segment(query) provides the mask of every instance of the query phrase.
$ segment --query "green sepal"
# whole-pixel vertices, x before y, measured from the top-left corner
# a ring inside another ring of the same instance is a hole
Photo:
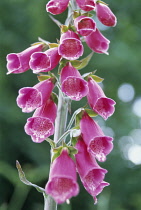
[[[75,126],[79,127],[80,123],[80,121],[82,117],[84,110],[84,108],[81,112],[76,115],[75,122]]]
[[[37,77],[40,82],[51,78],[49,75],[39,74]]]
[[[79,68],[82,63],[82,61],[78,60],[73,60],[69,62],[73,65],[71,66],[75,67],[77,70]]]
[[[58,104],[58,97],[56,93],[52,92],[51,95],[52,100],[54,101],[57,106]]]
[[[100,77],[96,75],[91,74],[93,75],[90,75],[92,79],[96,81],[98,83],[103,81],[105,79]]]
[[[16,166],[18,170],[20,180],[25,184],[33,187],[36,188],[37,191],[41,193],[45,193],[45,190],[37,185],[36,185],[32,183],[27,180],[24,173],[18,160],[16,162]]]
[[[80,11],[75,10],[73,14],[73,19],[74,19],[80,16],[81,15]]]
[[[58,70],[58,74],[60,74],[61,69],[66,66],[66,64],[70,61],[64,58],[60,61],[60,64]]]
[[[61,27],[61,33],[64,33],[68,31],[69,30],[68,26],[64,25],[61,25],[60,29]]]
[[[92,14],[87,12],[85,13],[81,14],[88,17],[92,17],[94,15]]]
[[[74,32],[76,32],[76,30],[75,26],[74,26],[70,24],[69,23],[68,29]]]
[[[96,117],[98,114],[92,110],[90,109],[85,109],[85,110],[90,117]]]
[[[72,137],[71,140],[72,145],[75,146],[77,142],[78,137]]]
[[[55,142],[51,139],[50,138],[46,138],[48,139],[45,139],[50,145],[52,148],[55,148],[56,146]]]
[[[32,46],[39,45],[39,44],[43,44],[42,40],[41,42],[36,42],[30,45]]]
[[[55,43],[50,43],[48,44],[49,48],[54,48],[59,46],[59,44]]]
[[[81,62],[80,66],[77,67],[78,71],[79,70],[87,66],[89,62],[92,57],[94,52],[91,52],[89,55],[81,60],[79,61]]]
[[[99,0],[95,2],[98,3],[96,4],[100,3],[108,6],[108,4],[100,0]]]

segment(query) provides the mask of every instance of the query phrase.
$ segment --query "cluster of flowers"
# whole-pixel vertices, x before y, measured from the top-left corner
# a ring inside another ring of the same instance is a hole
[[[90,107],[95,112],[104,118],[105,120],[113,114],[115,109],[114,110],[115,101],[106,97],[102,89],[93,78],[89,75],[83,78],[77,69],[73,65],[73,61],[83,55],[84,48],[80,37],[82,35],[89,48],[98,53],[103,53],[108,54],[108,50],[110,41],[104,37],[98,29],[97,29],[95,21],[85,13],[81,15],[79,11],[77,17],[73,19],[73,26],[66,26],[62,34],[58,43],[48,45],[51,47],[46,50],[46,43],[37,43],[20,53],[12,53],[7,55],[7,64],[8,74],[13,73],[22,73],[30,69],[36,74],[43,72],[48,72],[52,70],[60,63],[64,62],[60,72],[60,77],[58,81],[60,84],[62,92],[72,100],[80,101],[79,100],[86,96]],[[75,162],[70,156],[70,146],[64,146],[60,151],[60,155],[55,159],[51,165],[49,180],[45,188],[46,193],[51,195],[57,203],[62,203],[73,196],[77,195],[80,190],[76,181],[76,169],[78,172],[82,182],[86,190],[92,195],[96,202],[96,197],[108,183],[104,181],[105,174],[107,171],[99,166],[96,161],[105,161],[107,156],[111,151],[113,146],[111,137],[105,136],[98,124],[83,109],[80,119],[80,134],[77,138],[77,142],[74,147],[79,151],[75,156]],[[57,113],[57,106],[53,98],[52,92],[56,84],[56,77],[51,76],[32,87],[26,87],[19,90],[19,94],[17,98],[17,104],[23,111],[28,113],[35,110],[33,116],[27,119],[27,123],[25,125],[25,132],[31,136],[33,142],[40,143],[50,136],[54,134],[54,124]],[[79,7],[79,8],[87,12],[94,10],[99,20],[106,26],[116,26],[116,17],[105,3],[99,1],[95,2],[94,0],[75,0]],[[47,11],[55,15],[64,12],[69,5],[69,0],[50,0],[46,6]]]

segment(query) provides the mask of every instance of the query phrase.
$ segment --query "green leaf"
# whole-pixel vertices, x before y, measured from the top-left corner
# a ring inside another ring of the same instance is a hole
[[[87,66],[94,53],[95,52],[91,52],[88,56],[81,60],[79,61],[81,62],[80,66],[77,67],[78,71],[79,70]]]
[[[98,83],[103,81],[105,79],[103,78],[102,78],[96,75],[90,75],[92,78],[94,80]]]
[[[36,190],[42,193],[46,192],[45,191],[44,189],[32,183],[27,180],[24,173],[18,160],[16,162],[16,166],[18,170],[20,180],[25,184],[33,187],[37,189]]]

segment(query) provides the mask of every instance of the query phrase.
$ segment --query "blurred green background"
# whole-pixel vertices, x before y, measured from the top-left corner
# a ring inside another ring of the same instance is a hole
[[[82,73],[91,71],[97,69],[97,74],[105,79],[103,83],[103,87],[105,92],[108,97],[112,98],[117,102],[115,114],[109,119],[106,122],[99,117],[97,119],[105,134],[109,135],[114,137],[114,149],[108,157],[106,162],[99,165],[109,170],[104,181],[110,182],[110,186],[104,189],[102,193],[98,196],[98,204],[94,206],[92,197],[86,192],[79,182],[81,190],[78,196],[71,199],[71,205],[64,204],[59,206],[59,210],[136,210],[141,210],[141,112],[141,72],[140,68],[141,64],[141,24],[140,1],[136,1],[108,0],[107,2],[118,18],[118,25],[114,28],[106,28],[99,25],[103,32],[102,32],[111,42],[109,52],[109,56],[95,53],[89,65],[81,71]],[[22,51],[38,40],[38,36],[51,42],[55,42],[57,37],[59,40],[59,29],[51,20],[45,10],[46,0],[0,0],[0,67],[1,71],[0,82],[0,210],[43,210],[43,196],[34,189],[20,182],[14,161],[19,160],[26,175],[29,180],[34,183],[44,187],[48,179],[49,165],[50,161],[49,152],[50,146],[45,142],[40,144],[36,144],[31,141],[30,136],[26,135],[23,128],[27,118],[33,114],[24,114],[17,106],[15,101],[19,89],[25,86],[34,86],[37,82],[36,74],[34,76],[30,70],[22,74],[15,74],[6,76],[6,61],[5,57],[9,53]],[[73,104],[72,111],[79,107],[84,105],[85,100]],[[63,24],[67,13],[56,16]],[[90,51],[87,47],[85,53],[87,55]]]

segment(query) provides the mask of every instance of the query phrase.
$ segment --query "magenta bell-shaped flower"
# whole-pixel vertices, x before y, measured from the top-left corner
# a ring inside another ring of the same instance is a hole
[[[61,80],[61,88],[63,92],[73,100],[79,101],[80,99],[88,94],[88,88],[87,81],[84,80],[78,70],[74,68],[71,64],[72,63],[67,63],[67,64],[61,71],[61,76],[60,74]]]
[[[59,62],[61,57],[58,53],[58,48],[57,47],[49,49],[44,52],[36,52],[31,55],[31,58],[29,63],[30,67],[33,71],[33,73],[37,73],[36,74],[40,72],[47,72],[53,69],[57,66]]]
[[[72,196],[76,196],[79,192],[79,187],[77,183],[76,169],[74,161],[71,158],[68,154],[68,150],[65,148],[64,148],[61,153],[61,155],[54,160],[51,166],[50,171],[49,180],[46,185],[45,188],[46,193],[52,196],[57,203],[60,204],[71,198]]]
[[[106,97],[101,87],[90,77],[88,80],[88,82],[89,92],[87,96],[88,102],[90,106],[93,110],[94,111],[104,118],[105,120],[113,114],[115,110],[115,108],[114,106],[116,103],[113,99],[109,98]]]
[[[101,23],[107,26],[114,26],[112,27],[116,26],[117,22],[117,18],[116,17],[108,6],[102,3],[98,3],[100,2],[96,3],[96,13],[97,17]]]
[[[107,52],[109,48],[109,45],[110,41],[102,35],[100,31],[97,28],[96,31],[94,31],[89,35],[85,37],[85,40],[89,48],[98,53],[104,53],[108,55],[109,53]]]
[[[74,26],[75,26],[78,33],[83,36],[87,36],[92,32],[96,30],[96,24],[94,20],[92,18],[85,16],[82,15],[82,16],[77,17],[74,21]]]
[[[19,90],[19,94],[17,98],[17,104],[21,109],[22,107],[22,112],[28,112],[26,113],[32,112],[32,111],[46,103],[47,100],[49,99],[50,95],[51,94],[54,87],[54,82],[53,84],[51,77],[50,79],[40,82],[33,87],[26,87],[22,88]]]
[[[78,35],[72,31],[68,30],[68,31],[62,34],[60,40],[60,44],[58,48],[58,52],[62,57],[67,59],[69,60],[73,60],[78,59],[81,55],[82,57],[83,51],[84,51],[83,46]]]
[[[89,11],[96,9],[95,8],[95,4],[94,0],[76,0],[76,2],[81,9],[88,12]]]
[[[113,142],[112,144],[113,139],[112,137],[106,136],[104,134],[99,125],[85,112],[83,115],[81,120],[80,121],[80,128],[82,135],[82,137],[84,141],[87,146],[88,153],[89,151],[97,160],[102,162],[106,160],[106,156],[112,151],[113,147]]]
[[[49,136],[54,134],[54,123],[56,116],[57,111],[57,107],[55,103],[50,99],[48,99],[46,103],[42,106],[38,108],[37,108],[32,117],[28,118],[24,128],[26,133],[31,136],[32,141],[36,143],[40,143],[45,140]]]
[[[109,183],[103,181],[107,172],[107,170],[100,167],[97,163],[94,157],[93,159],[89,153],[88,154],[87,148],[82,138],[80,137],[75,147],[78,151],[79,152],[75,155],[76,161],[77,170],[79,174],[81,180],[83,184],[83,185],[90,195],[94,198],[96,204],[97,203],[97,199],[96,196],[102,191],[104,187],[109,185]]]
[[[29,63],[30,57],[34,52],[40,52],[42,49],[42,44],[38,44],[40,45],[35,45],[30,47],[23,51],[19,53],[12,53],[8,54],[6,58],[7,60],[7,67],[8,71],[7,74],[13,73],[15,74],[22,73],[30,69]]]
[[[47,3],[46,8],[47,12],[49,12],[53,14],[54,15],[60,14],[66,10],[69,2],[69,0],[51,0]]]

